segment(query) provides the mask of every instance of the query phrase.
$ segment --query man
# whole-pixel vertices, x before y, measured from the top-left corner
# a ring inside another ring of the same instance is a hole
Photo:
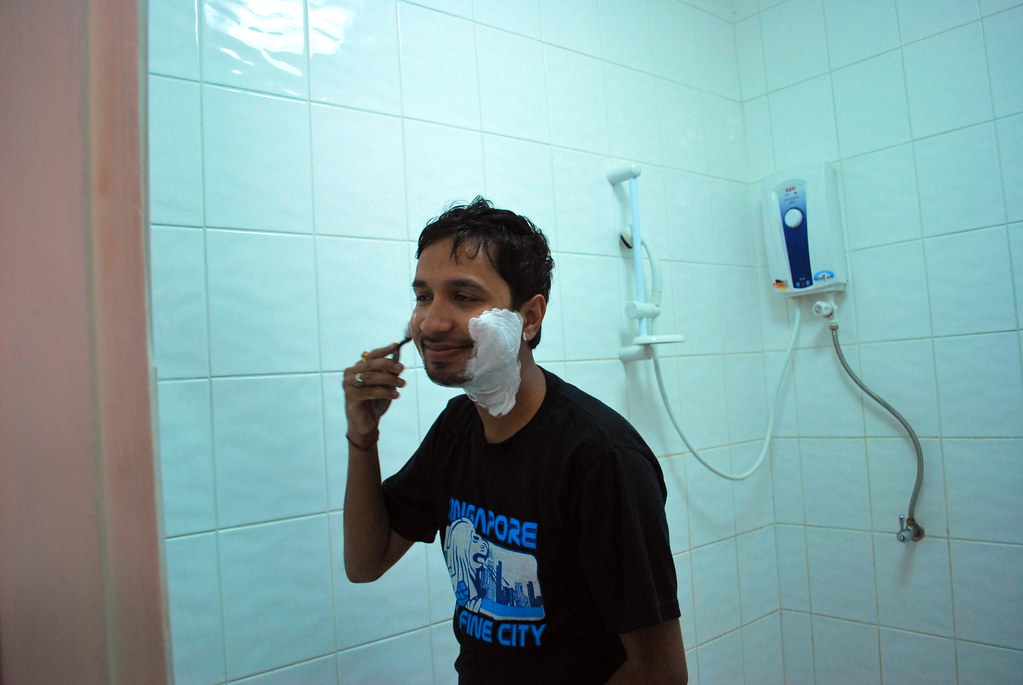
[[[687,672],[678,616],[677,587],[664,514],[665,486],[657,461],[636,431],[618,413],[536,365],[533,356],[547,307],[553,264],[546,238],[529,220],[477,198],[472,203],[453,207],[425,227],[420,237],[413,290],[417,301],[408,327],[431,381],[464,389],[466,394],[451,400],[406,466],[382,483],[376,443],[380,416],[405,382],[399,375],[405,367],[389,358],[397,343],[368,352],[343,374],[350,458],[344,507],[345,571],[354,583],[378,579],[417,541],[431,542],[439,531],[456,601],[453,626],[461,648],[456,664],[461,684],[686,683]]]

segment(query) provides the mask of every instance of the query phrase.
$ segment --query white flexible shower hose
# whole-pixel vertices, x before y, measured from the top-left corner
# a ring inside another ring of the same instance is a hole
[[[800,325],[801,313],[798,305],[795,309],[795,314],[792,331],[786,352],[785,360],[779,374],[774,393],[774,401],[769,410],[769,415],[761,450],[756,461],[751,467],[741,474],[730,474],[717,469],[705,460],[687,439],[673,410],[665,387],[659,359],[655,348],[652,359],[658,387],[667,413],[676,431],[686,447],[701,464],[719,477],[734,481],[744,480],[754,474],[764,462],[769,449],[773,433],[776,411],[780,402],[782,386],[792,356]]]

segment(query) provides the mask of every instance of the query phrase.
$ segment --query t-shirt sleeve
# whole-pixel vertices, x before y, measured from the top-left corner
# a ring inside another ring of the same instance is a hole
[[[581,478],[577,502],[581,531],[581,557],[589,586],[603,616],[608,630],[619,634],[679,617],[676,576],[664,510],[666,492],[661,471],[654,457],[628,447],[619,447],[598,459]]]
[[[437,427],[436,423],[415,453],[398,472],[384,480],[382,486],[391,529],[406,539],[414,541],[431,542],[435,539],[439,526],[432,495],[434,491],[433,480],[436,476],[436,466],[432,467]]]

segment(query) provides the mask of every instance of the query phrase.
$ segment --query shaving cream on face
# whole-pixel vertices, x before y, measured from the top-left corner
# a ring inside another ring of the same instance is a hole
[[[518,356],[524,320],[517,312],[501,309],[492,309],[484,312],[478,317],[468,320],[468,331],[475,344],[473,354],[466,363],[465,374],[467,380],[462,386],[467,395],[475,403],[486,408],[493,417],[507,414],[514,406],[521,380]]]

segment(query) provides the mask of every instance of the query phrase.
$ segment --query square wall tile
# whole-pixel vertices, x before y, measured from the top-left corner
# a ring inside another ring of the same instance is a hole
[[[323,368],[339,370],[356,363],[362,350],[380,347],[400,339],[410,319],[414,303],[406,247],[404,243],[348,238],[317,238],[317,258],[320,343],[323,349]],[[410,344],[403,351],[407,365],[417,355]]]
[[[435,685],[431,643],[431,631],[427,628],[338,653],[337,657],[338,667],[343,682],[362,683],[401,683],[405,685]]]
[[[825,73],[829,70],[828,49],[823,8],[820,0],[791,0],[765,10],[761,16],[768,90],[774,91]],[[777,38],[784,36],[784,41]]]
[[[548,122],[544,62],[542,44],[538,41],[482,26],[476,26],[476,34],[479,75],[479,98],[483,131],[543,142],[550,141],[550,132]]]
[[[725,377],[730,441],[734,443],[754,441],[758,451],[768,419],[768,403],[774,399],[769,399],[765,382],[762,354],[742,354],[725,357]]]
[[[800,434],[860,438],[864,433],[863,405],[862,393],[847,376],[837,361],[833,350],[826,348],[799,349],[795,359],[794,386],[799,416]],[[843,352],[853,370],[859,369],[857,349],[849,348]]]
[[[676,395],[669,387],[669,395],[681,414],[682,427],[690,443],[698,449],[722,446],[730,442],[728,432],[728,417],[723,358],[718,356],[692,356],[679,359],[679,388]],[[722,468],[730,467],[730,459],[725,459]]]
[[[291,236],[222,231],[207,231],[207,248],[211,358],[213,373],[217,375],[311,371],[319,368],[314,250],[312,236]]]
[[[917,239],[921,237],[921,224],[915,162],[912,145],[902,145],[842,161],[841,166],[842,201],[844,205],[845,233],[848,244],[851,250]]]
[[[686,502],[688,497],[685,476],[684,459],[677,456],[659,459],[668,493],[665,505],[665,512],[670,534],[670,542],[673,553],[679,553],[690,549],[688,513]]]
[[[165,381],[158,383],[159,427],[157,433],[159,438],[163,521],[164,534],[168,537],[215,529],[217,524],[209,382],[205,380],[190,381]]]
[[[738,558],[739,583],[742,623],[749,623],[778,611],[780,605],[775,534],[775,526],[768,526],[736,538]]]
[[[563,309],[565,320],[565,343],[575,359],[617,359],[619,349],[623,341],[622,331],[628,331],[627,335],[632,336],[632,324],[625,320],[624,308],[627,297],[620,273],[619,260],[608,257],[562,254],[558,268],[558,278],[561,282],[562,296],[565,303],[583,303],[591,301],[595,294],[601,293],[605,299],[606,310],[604,316],[593,316],[587,307],[579,311]],[[607,297],[610,288],[612,297]]]
[[[800,442],[803,479],[803,495],[809,524],[814,525],[870,530],[871,525],[869,496],[869,484],[864,441],[857,439],[823,438],[802,438]]]
[[[675,295],[673,304],[676,332],[686,335],[686,342],[682,347],[681,353],[689,355],[720,354],[723,350],[723,330],[716,286],[721,269],[715,266],[689,263],[690,264],[669,265],[664,277],[670,280],[671,288]]]
[[[999,117],[1023,111],[1023,88],[1020,83],[1020,75],[1023,71],[1023,52],[1019,48],[1019,37],[1023,31],[1023,8],[1018,8],[986,18],[983,23],[985,42],[987,49],[995,116]]]
[[[148,67],[150,74],[159,74],[194,80],[199,79],[199,44],[196,0],[154,0],[147,5],[148,15]]]
[[[308,97],[305,10],[303,0],[275,0],[268,7],[239,0],[201,0],[202,62],[203,79],[209,82],[250,90],[302,98]]]
[[[339,648],[343,650],[349,647],[364,644],[428,626],[430,622],[429,596],[427,582],[426,545],[414,544],[409,550],[383,577],[371,584],[353,584],[345,576],[343,562],[343,530],[341,514],[331,514],[334,568],[335,617]],[[346,677],[343,669],[342,678]]]
[[[255,229],[307,233],[312,231],[312,204],[309,115],[309,104],[275,97],[206,86],[203,93],[203,117],[206,218],[207,226]]]
[[[827,45],[831,67],[835,69],[875,56],[898,47],[900,42],[895,0],[827,0],[824,8],[828,41]]]
[[[311,0],[308,5],[310,63],[309,67],[310,95],[312,100],[390,114],[401,114],[401,86],[399,66],[397,3],[393,0],[377,1],[368,3],[357,0]]]
[[[778,525],[776,532],[776,537],[779,583],[779,598],[781,608],[803,611],[810,611],[810,602],[806,531],[806,526]]]
[[[323,439],[322,397],[318,375],[217,379],[213,383],[214,444],[216,459],[219,523],[225,527],[326,511],[327,507]]]
[[[549,146],[502,136],[484,135],[484,158],[485,180],[487,198],[498,207],[506,208],[528,218],[545,233],[555,230],[556,220],[551,150]]]
[[[812,619],[814,666],[815,681],[819,683],[855,683],[859,685],[880,685],[880,652],[878,644],[878,627],[814,615]]]
[[[907,44],[962,25],[974,21],[979,18],[977,3],[971,2],[963,2],[959,0],[896,0],[898,15],[898,26],[903,43]]]
[[[335,650],[328,524],[326,514],[241,528],[220,533],[220,568],[223,585],[225,635],[228,677],[232,679],[328,654]]]
[[[680,84],[694,86],[698,84],[699,74],[697,63],[697,48],[694,27],[695,12],[692,7],[673,0],[652,0],[648,6],[650,26],[651,49],[653,56],[653,70],[656,75]]]
[[[926,236],[944,234],[1003,223],[1005,219],[998,146],[993,124],[985,124],[918,141],[914,145],[923,231]]]
[[[509,3],[504,0],[474,0],[474,17],[476,22],[506,31],[534,38],[541,38],[541,19],[540,0],[523,0],[513,3]]]
[[[480,103],[474,27],[470,21],[403,3],[399,8],[399,25],[403,114],[408,117],[476,129],[480,126]]]
[[[923,245],[917,241],[852,252],[849,256],[851,271],[851,287],[856,289],[856,320],[860,341],[873,341],[931,337],[931,323]],[[899,284],[896,290],[892,284]]]
[[[928,340],[908,340],[899,342],[861,344],[859,350],[861,365],[861,378],[867,386],[902,414],[919,435],[930,436],[939,436],[937,393],[932,343]],[[867,434],[871,436],[894,436],[905,437],[905,430],[891,414],[875,401],[865,401],[865,414]]]
[[[1012,260],[1015,285],[1017,319],[1023,325],[1023,224],[1015,224],[1008,227],[1009,232],[1010,250],[1012,256]]]
[[[699,663],[699,682],[708,683],[735,683],[742,682],[744,676],[743,663],[743,647],[741,634],[737,631],[701,644],[696,650]]]
[[[832,73],[840,150],[844,158],[905,143],[910,140],[909,116],[900,52],[892,51]]]
[[[927,239],[925,245],[928,273],[933,275],[929,282],[932,324],[935,335],[952,335],[1016,329],[1015,295],[1011,285],[1013,281],[1006,228],[997,227]]]
[[[775,168],[771,135],[770,110],[767,97],[761,97],[743,102],[744,129],[746,148],[747,171],[749,180],[756,181],[774,172]],[[759,188],[755,188],[750,191],[759,193]]]
[[[665,254],[666,259],[689,262],[717,263],[717,233],[705,228],[714,225],[714,206],[705,200],[712,194],[711,179],[695,173],[667,172],[664,179],[668,235],[668,250]],[[664,278],[686,278],[686,274],[693,264],[673,265],[669,262],[666,266]],[[700,284],[700,296],[710,304],[713,294],[705,284]],[[716,349],[720,349],[720,322],[717,327]],[[715,313],[713,318],[719,322],[721,317]],[[698,269],[708,269],[701,265]]]
[[[767,93],[766,73],[765,68],[760,15],[755,15],[737,22],[734,27],[741,99],[745,102],[752,98],[763,96]]]
[[[153,75],[148,81],[149,89],[149,197],[151,222],[195,226],[203,225],[203,167],[200,107],[200,89],[198,84]]]
[[[735,513],[732,483],[714,474],[694,457],[687,455],[685,459],[687,491],[688,495],[687,503],[690,532],[690,543],[693,548],[724,540],[733,538],[736,532]],[[710,448],[697,445],[702,460],[719,470],[727,472],[732,467],[728,448]],[[706,635],[701,635],[700,639],[706,639]],[[682,428],[689,430],[684,423]]]
[[[830,76],[822,76],[771,92],[769,99],[775,162],[780,169],[802,164],[816,163],[822,160],[834,160],[838,158],[838,142],[834,106],[833,90]],[[789,2],[783,8],[795,3]]]
[[[736,181],[746,181],[745,140],[744,136],[742,106],[738,101],[706,93],[701,96],[707,151],[707,167],[710,175]]]
[[[1014,332],[935,339],[935,355],[943,435],[950,437],[1023,437],[1023,372],[1020,365],[1019,338]]]
[[[737,554],[735,540],[731,539],[694,549],[690,554],[693,566],[693,592],[695,608],[696,642],[702,643],[732,631],[741,624],[741,617]]]
[[[987,683],[1012,682],[1023,670],[1023,651],[1006,649],[962,641],[956,641],[956,655],[958,667],[959,683],[963,685],[983,685]]]
[[[173,670],[177,682],[204,683],[218,683],[225,680],[224,635],[216,534],[208,534],[176,538],[165,541],[167,573],[167,598],[170,622],[170,635],[173,645]]]
[[[615,217],[616,208],[614,195],[610,192],[606,174],[610,166],[605,157],[555,148],[552,152],[553,183],[556,220],[553,234],[541,227],[554,246],[560,251],[606,256],[621,259],[620,237],[615,225],[608,225],[610,217]],[[556,268],[555,282],[559,283],[562,279],[559,262]]]
[[[773,511],[774,507],[771,472],[762,462],[752,475],[734,485],[733,490],[736,514],[736,530],[740,533],[757,530],[774,523]],[[746,473],[755,466],[762,450],[762,439],[751,442],[731,446],[731,473],[739,475]]]
[[[416,239],[424,225],[431,219],[438,216],[453,202],[468,202],[485,189],[482,135],[477,132],[409,120],[405,118],[405,170],[408,202],[409,238]]]
[[[751,624],[743,626],[741,632],[746,683],[757,683],[761,685],[785,685],[780,612],[776,612]]]
[[[550,140],[553,145],[607,155],[609,148],[609,136],[603,70],[602,63],[597,59],[548,45],[543,53],[546,72],[547,104],[544,110],[549,112]]]
[[[609,62],[633,68],[650,74],[653,69],[653,62],[650,41],[650,27],[646,2],[638,3],[627,0],[597,0],[600,22],[600,35],[603,59]]]
[[[1018,526],[1005,524],[1023,519],[1023,440],[945,440],[944,445],[946,479],[956,487],[949,489],[949,533],[952,537],[972,540],[1019,544],[1023,542],[1023,533]]]
[[[697,58],[698,78],[697,86],[701,89],[722,97],[737,100],[741,97],[740,90],[735,33],[732,21],[701,12],[693,12],[694,35]]]
[[[986,53],[980,23],[974,23],[932,37],[903,48],[903,61],[905,70],[911,123],[914,138],[921,138],[989,120],[992,116],[991,95],[986,64]],[[965,7],[967,3],[954,3]]]
[[[1007,216],[1009,221],[1023,221],[1023,115],[998,120],[996,124],[1003,185]]]
[[[613,156],[632,163],[643,162],[658,164],[662,163],[662,153],[657,102],[657,89],[658,81],[655,77],[620,66],[609,64],[605,66],[605,82],[607,101],[607,114],[609,125],[610,151]]]
[[[953,633],[952,590],[949,560],[948,542],[945,538],[925,537],[917,542],[899,543],[893,534],[874,535],[874,547],[876,570],[879,623],[885,626],[951,637]]]
[[[707,155],[709,130],[704,126],[704,105],[700,92],[693,88],[661,79],[657,84],[660,135],[663,147],[662,152],[664,163],[668,167],[706,173],[708,168]],[[734,117],[729,126],[713,127],[713,134],[722,136],[735,135],[734,111],[728,113]],[[741,138],[741,123],[738,137]]]
[[[542,30],[544,41],[587,55],[600,56],[600,15],[598,7],[598,0],[544,0],[540,3]]]
[[[782,640],[785,675],[788,682],[801,683],[814,683],[813,660],[814,649],[813,644],[813,635],[810,615],[789,611],[783,611],[781,615],[782,621]]]
[[[1023,572],[1023,546],[959,541],[951,541],[952,574],[954,593],[956,638],[1014,649],[1023,649],[1023,621],[1020,616],[1023,605],[1023,586],[1018,582]]]
[[[312,683],[319,685],[329,685],[339,683],[336,656],[330,655],[283,668],[233,682],[239,685],[308,685]]]
[[[679,403],[677,394],[678,382],[678,366],[676,358],[659,357],[658,363],[665,388],[669,394],[669,408],[666,408],[659,391],[655,364],[625,364],[625,371],[629,389],[628,406],[629,412],[627,417],[632,425],[643,437],[655,455],[671,457],[685,452],[685,448],[670,420],[670,416],[678,417]],[[678,471],[679,483],[684,488],[684,475]]]
[[[150,277],[151,283],[153,352],[158,378],[191,377],[207,376],[209,372],[209,352],[207,326],[204,235],[201,230],[154,226],[150,232]]]
[[[811,605],[814,613],[872,624],[877,623],[877,614],[874,563],[871,533],[822,528],[808,531],[808,552]],[[825,654],[834,653],[828,649]],[[830,679],[824,682],[834,682]]]
[[[771,442],[768,464],[772,474],[776,523],[805,523],[803,502],[802,471],[797,439],[774,437]]]
[[[881,628],[880,633],[881,665],[883,682],[902,683],[924,682],[935,685],[958,685],[955,649],[954,641],[933,636]]]
[[[405,165],[402,123],[398,118],[338,108],[314,105],[312,109],[312,143],[313,185],[316,232],[320,234],[355,236],[402,240],[407,236],[407,215],[405,203]]]

